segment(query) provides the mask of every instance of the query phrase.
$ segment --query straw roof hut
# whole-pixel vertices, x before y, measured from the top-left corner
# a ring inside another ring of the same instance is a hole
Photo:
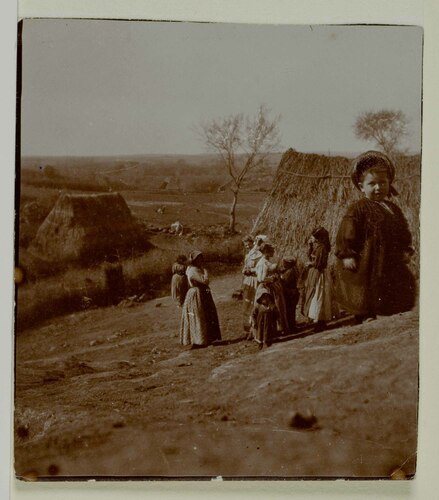
[[[255,223],[252,232],[267,234],[275,245],[280,256],[293,253],[302,262],[306,261],[307,241],[313,229],[323,225],[330,233],[331,243],[335,244],[336,233],[342,217],[348,205],[361,196],[350,180],[351,161],[346,158],[300,153],[290,149],[284,153],[277,170],[271,190]],[[408,220],[414,241],[415,255],[413,261],[413,271],[418,275],[419,255],[420,168],[420,156],[410,156],[400,158],[396,165],[396,175],[394,185],[400,194],[394,200],[402,209]]]
[[[83,263],[97,261],[119,254],[125,254],[137,249],[145,249],[150,246],[147,241],[143,229],[133,216],[123,197],[117,193],[91,194],[72,194],[64,193],[59,197],[53,208],[39,228],[29,250],[33,254],[44,260],[56,262],[63,261],[77,261]]]

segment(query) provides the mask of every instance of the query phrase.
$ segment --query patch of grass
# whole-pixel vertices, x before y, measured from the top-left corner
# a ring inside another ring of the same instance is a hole
[[[18,289],[17,310],[17,331],[21,331],[38,323],[54,317],[95,306],[103,306],[113,303],[115,297],[122,298],[144,294],[146,299],[165,295],[169,293],[172,264],[180,253],[188,255],[191,250],[197,249],[203,252],[209,267],[213,265],[219,270],[227,270],[229,266],[242,262],[241,237],[236,235],[220,240],[214,236],[205,235],[192,239],[175,239],[172,248],[155,248],[142,255],[133,257],[120,261],[123,277],[123,287],[118,293],[110,289],[106,279],[106,263],[87,268],[69,268],[57,275],[24,284]]]

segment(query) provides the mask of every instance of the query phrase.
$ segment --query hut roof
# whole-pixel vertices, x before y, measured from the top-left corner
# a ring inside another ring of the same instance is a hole
[[[145,248],[146,242],[143,230],[131,213],[123,197],[118,193],[90,194],[73,194],[65,193],[60,196],[52,209],[38,230],[35,238],[31,245],[30,251],[43,259],[51,261],[96,261],[116,253],[121,253],[138,248]]]
[[[302,262],[306,260],[307,247],[306,243],[314,228],[324,226],[329,232],[332,244],[334,244],[338,227],[348,205],[361,196],[352,183],[350,177],[351,161],[343,157],[332,157],[314,154],[305,154],[289,149],[283,155],[274,178],[271,191],[267,197],[252,230],[254,234],[265,233],[275,245],[279,255],[292,254],[297,256]],[[394,184],[399,193],[395,201],[402,209],[408,220],[413,237],[415,250],[419,249],[420,169],[420,156],[400,157],[396,163],[396,175]],[[415,267],[419,263],[417,252],[415,256]]]

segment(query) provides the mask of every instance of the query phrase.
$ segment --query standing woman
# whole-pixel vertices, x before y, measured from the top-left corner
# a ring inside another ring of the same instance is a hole
[[[251,236],[247,236],[243,241],[248,251],[244,260],[244,266],[242,271],[243,277],[243,323],[244,331],[249,334],[251,326],[251,320],[253,308],[255,301],[255,295],[257,287],[256,265],[261,258],[262,254],[259,248],[262,243],[266,238],[264,235],[258,235],[253,243]]]
[[[201,252],[197,251],[193,251],[190,255],[190,263],[186,271],[189,288],[183,305],[180,329],[180,341],[182,345],[192,345],[193,348],[210,345],[214,340],[220,340],[221,336],[217,312],[211,293],[209,286],[209,280],[207,271],[204,267],[203,256]]]
[[[305,295],[303,307],[303,314],[314,322],[316,330],[321,331],[325,326],[327,321],[332,320],[332,304],[331,281],[330,275],[327,266],[329,253],[331,248],[328,231],[324,228],[320,227],[313,232],[309,240],[309,246],[308,255],[309,261],[308,266],[309,268],[305,284]]]

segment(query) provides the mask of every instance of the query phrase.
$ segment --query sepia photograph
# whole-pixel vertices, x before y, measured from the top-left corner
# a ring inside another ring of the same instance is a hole
[[[16,478],[27,481],[78,479],[342,479],[411,479],[416,475],[418,421],[421,159],[423,29],[418,26],[378,25],[285,25],[73,19],[25,19],[18,24],[18,113],[15,240],[14,463]]]

